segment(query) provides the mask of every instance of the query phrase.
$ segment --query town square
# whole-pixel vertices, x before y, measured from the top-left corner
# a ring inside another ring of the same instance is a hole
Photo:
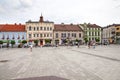
[[[69,46],[49,47],[33,47],[33,51],[31,53],[30,48],[8,48],[10,49],[4,48],[5,49],[0,49],[0,80],[119,80],[120,72],[120,45],[107,45],[109,46],[102,45],[98,45],[94,50],[92,46],[89,50],[88,47],[86,45],[82,45],[78,48],[77,46]],[[58,77],[58,79],[56,78],[54,79],[50,78],[50,76]],[[43,75],[46,78],[42,79]],[[38,79],[35,77],[39,77]]]
[[[0,80],[120,80],[120,0],[0,0]]]

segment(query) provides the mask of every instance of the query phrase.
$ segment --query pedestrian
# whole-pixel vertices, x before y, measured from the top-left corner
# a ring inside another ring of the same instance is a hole
[[[31,43],[30,48],[31,53],[32,51],[32,49],[33,45]]]
[[[88,43],[88,47],[90,50],[91,42],[92,41],[89,41]]]
[[[80,45],[80,42],[78,42],[78,49]]]
[[[96,43],[94,40],[92,44],[93,45],[93,49],[95,49]]]

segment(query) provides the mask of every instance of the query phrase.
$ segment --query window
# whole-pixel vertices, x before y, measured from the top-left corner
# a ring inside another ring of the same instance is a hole
[[[50,37],[52,37],[52,33],[51,32]]]
[[[37,34],[37,37],[39,37],[39,34]]]
[[[22,39],[24,39],[24,35],[22,35]]]
[[[76,33],[74,33],[74,37],[76,37]]]
[[[91,36],[91,32],[89,32],[89,36]]]
[[[70,37],[70,33],[68,33],[68,37]]]
[[[49,37],[49,34],[47,34],[47,37]]]
[[[72,33],[72,37],[74,37],[74,33]]]
[[[49,27],[47,27],[47,30],[49,30]]]
[[[40,37],[42,37],[42,34],[40,34]]]
[[[46,30],[46,27],[44,27],[44,30]]]
[[[92,36],[94,36],[94,32],[92,32]]]
[[[66,37],[66,33],[64,33],[64,37]]]
[[[52,27],[50,27],[50,30],[52,30]]]
[[[116,36],[120,36],[120,32],[116,32]]]
[[[31,34],[29,34],[29,38],[31,38]]]
[[[46,34],[44,34],[44,37],[46,37]]]
[[[119,28],[116,29],[119,30]]]
[[[58,33],[56,33],[56,38],[58,38]]]
[[[37,27],[37,32],[39,29],[39,27]]]
[[[79,33],[79,37],[81,38],[81,33]]]
[[[29,30],[30,32],[32,29],[30,25]]]
[[[35,33],[34,36],[35,38]]]
[[[100,36],[100,32],[98,32],[98,36]]]
[[[35,28],[34,26],[34,30],[35,32]]]
[[[41,30],[44,28],[40,27],[40,31]]]

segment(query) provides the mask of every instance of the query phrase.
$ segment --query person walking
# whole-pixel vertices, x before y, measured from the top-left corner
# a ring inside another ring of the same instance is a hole
[[[32,51],[33,45],[31,43],[30,48],[31,53]]]
[[[90,50],[91,42],[92,41],[89,41],[88,43],[88,47]]]
[[[92,44],[93,45],[93,49],[95,49],[96,43],[94,40]]]

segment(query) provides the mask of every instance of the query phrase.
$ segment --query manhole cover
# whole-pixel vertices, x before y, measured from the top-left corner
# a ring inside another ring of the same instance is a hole
[[[0,60],[0,63],[4,63],[10,61],[8,60]]]

